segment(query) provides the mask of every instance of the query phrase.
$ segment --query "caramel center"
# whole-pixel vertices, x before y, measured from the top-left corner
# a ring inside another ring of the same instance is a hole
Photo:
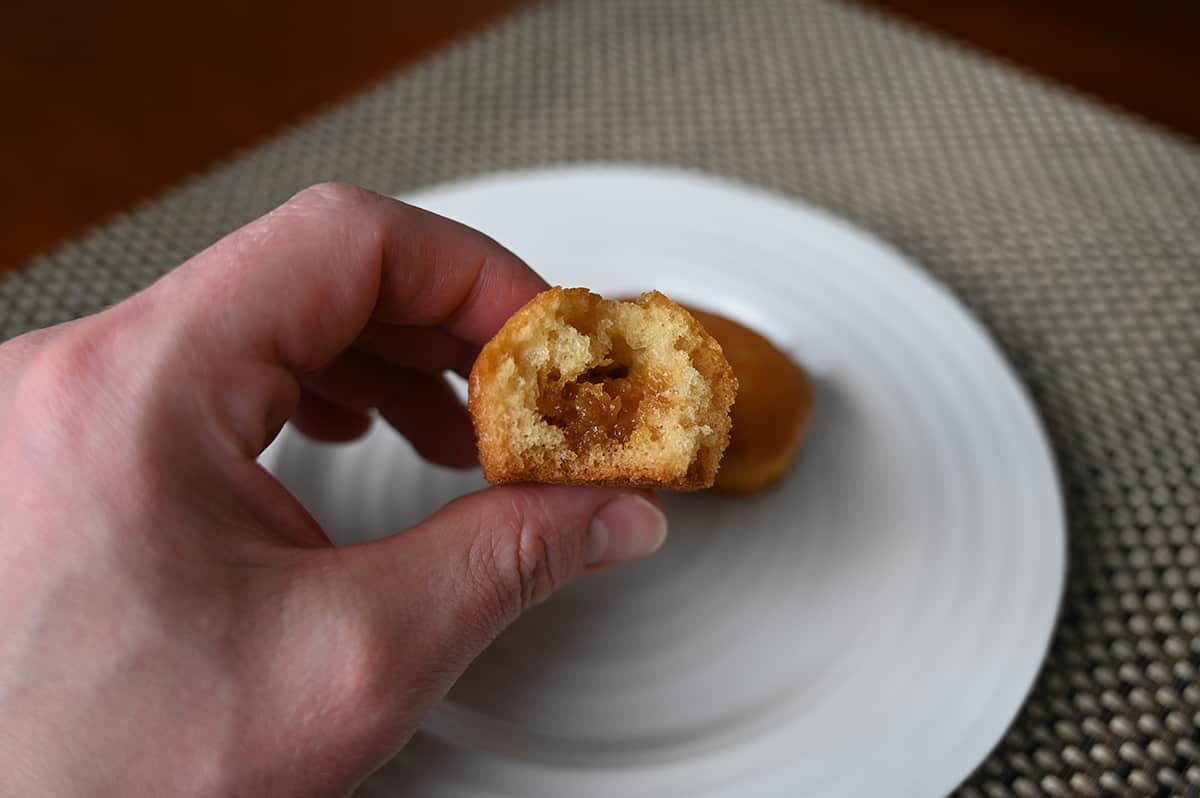
[[[539,392],[538,410],[549,423],[563,430],[568,444],[577,453],[593,446],[627,442],[637,424],[637,411],[645,391],[640,381],[630,378],[628,366],[619,364],[594,367],[571,382],[544,384]],[[557,379],[557,374],[550,374],[551,379]]]

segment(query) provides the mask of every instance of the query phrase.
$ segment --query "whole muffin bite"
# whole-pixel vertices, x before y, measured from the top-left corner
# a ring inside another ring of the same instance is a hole
[[[792,463],[809,421],[814,401],[813,391],[807,375],[795,362],[763,336],[739,323],[714,313],[688,308],[691,313],[720,344],[739,382],[738,400],[732,412],[731,442],[724,456],[714,487],[717,492],[744,494],[756,492],[772,485],[786,474]]]
[[[495,484],[523,481],[615,485],[695,490],[712,486],[729,439],[730,414],[738,384],[720,346],[688,312],[657,291],[644,294],[635,302],[609,301],[583,288],[555,288],[541,293],[518,311],[482,350],[469,377],[469,404],[485,478]]]

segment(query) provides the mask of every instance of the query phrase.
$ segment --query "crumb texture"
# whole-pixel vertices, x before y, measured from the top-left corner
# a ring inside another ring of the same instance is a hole
[[[470,406],[485,475],[490,482],[541,481],[581,484],[613,484],[692,489],[711,487],[729,439],[730,411],[737,388],[733,373],[718,344],[688,312],[656,291],[644,294],[635,302],[609,301],[583,288],[554,288],[544,292],[518,311],[482,351],[470,375]]]

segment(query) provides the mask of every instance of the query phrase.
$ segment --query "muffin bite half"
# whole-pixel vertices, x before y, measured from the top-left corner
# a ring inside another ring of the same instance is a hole
[[[494,484],[527,481],[634,486],[694,490],[712,486],[729,439],[730,411],[738,387],[720,346],[687,311],[658,292],[648,292],[632,303],[605,299],[585,289],[556,287],[538,295],[510,318],[477,358],[469,379],[469,403],[485,477]]]

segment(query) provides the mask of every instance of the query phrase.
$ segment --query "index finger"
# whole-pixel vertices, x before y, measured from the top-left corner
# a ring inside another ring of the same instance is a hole
[[[333,183],[307,188],[276,210],[226,237],[171,274],[154,290],[174,295],[174,305],[193,317],[201,347],[207,354],[225,359],[242,356],[275,363],[297,374],[315,372],[348,348],[372,319],[392,324],[439,327],[472,344],[484,344],[518,308],[548,285],[521,260],[481,232],[421,209],[350,185]]]
[[[516,256],[482,233],[430,212],[345,184],[323,184],[303,191],[276,210],[224,238],[165,277],[128,306],[122,317],[167,343],[180,356],[166,359],[173,378],[158,381],[158,390],[168,392],[172,399],[159,406],[215,423],[215,439],[229,441],[233,450],[255,458],[295,409],[301,396],[300,377],[320,371],[351,345],[372,320],[394,325],[437,327],[473,346],[485,343],[516,310],[547,284]]]

